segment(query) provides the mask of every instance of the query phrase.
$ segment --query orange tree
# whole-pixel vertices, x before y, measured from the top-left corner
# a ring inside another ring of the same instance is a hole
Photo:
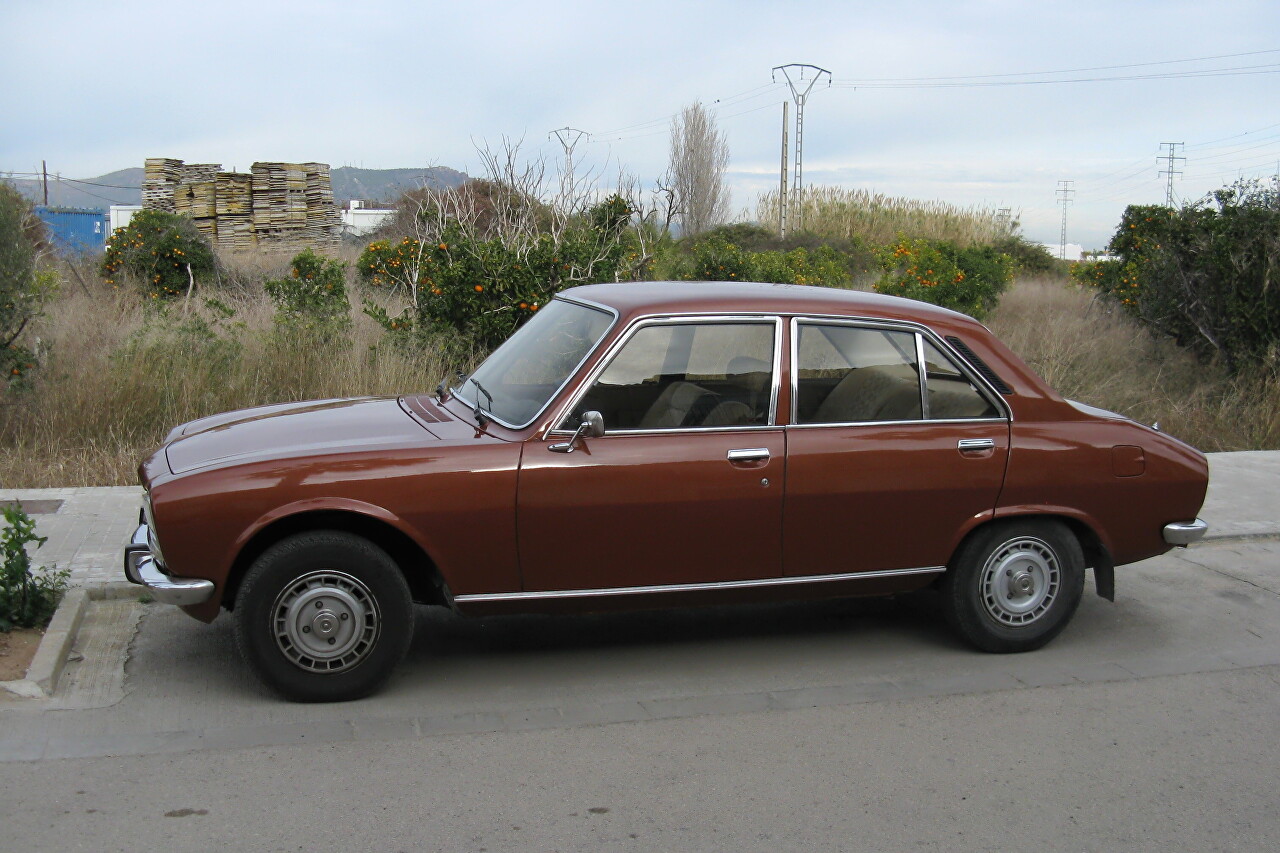
[[[883,274],[873,287],[877,292],[910,298],[946,307],[980,319],[993,308],[1013,277],[1014,263],[1009,256],[990,246],[959,247],[947,241],[931,241],[900,236],[896,241],[878,252]]]
[[[379,241],[369,244],[356,263],[360,276],[371,285],[402,290],[408,297],[408,308],[396,317],[366,300],[365,311],[393,332],[449,330],[459,333],[469,342],[487,350],[497,345],[562,289],[570,285],[617,280],[628,256],[626,231],[632,211],[626,200],[614,195],[564,227],[532,232],[487,233],[456,220],[445,221],[430,241],[407,235],[398,241]]]
[[[1077,267],[1075,277],[1119,302],[1125,310],[1152,328],[1201,353],[1220,357],[1231,372],[1238,373],[1252,366],[1274,364],[1280,344],[1280,188],[1246,180],[1214,192],[1199,201],[1176,209],[1153,205],[1128,207],[1108,248],[1116,259]]]
[[[196,278],[214,272],[215,260],[211,246],[189,218],[156,210],[142,210],[134,214],[128,225],[115,231],[107,240],[101,271],[109,284],[118,286],[122,278],[131,278],[144,295],[152,299],[169,299],[188,292]]]

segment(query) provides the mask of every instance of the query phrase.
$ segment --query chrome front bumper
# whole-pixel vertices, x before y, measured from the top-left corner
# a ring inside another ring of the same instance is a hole
[[[1177,546],[1185,546],[1197,541],[1203,537],[1208,529],[1207,523],[1198,518],[1191,522],[1176,522],[1165,525],[1163,529],[1163,538],[1166,543]]]
[[[180,606],[201,604],[210,599],[215,591],[214,583],[208,580],[173,577],[164,572],[153,556],[149,542],[149,529],[144,521],[137,527],[124,551],[124,572],[129,581],[147,588],[156,601]]]

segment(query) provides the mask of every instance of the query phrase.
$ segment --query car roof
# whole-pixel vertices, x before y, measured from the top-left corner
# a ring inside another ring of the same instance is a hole
[[[978,322],[963,314],[915,300],[869,292],[826,287],[754,282],[663,281],[596,284],[581,286],[562,291],[561,296],[592,302],[615,309],[625,321],[638,314],[757,313],[827,315],[905,320],[936,326],[954,328],[979,326]]]

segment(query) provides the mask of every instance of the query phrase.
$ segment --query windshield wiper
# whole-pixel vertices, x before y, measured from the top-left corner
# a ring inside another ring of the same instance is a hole
[[[491,420],[491,416],[483,409],[480,403],[480,397],[477,393],[473,413],[479,427],[483,427],[487,421]],[[488,407],[490,413],[492,411],[493,403],[493,395],[486,389],[472,376],[467,379],[476,387],[476,389],[481,393],[488,398]]]

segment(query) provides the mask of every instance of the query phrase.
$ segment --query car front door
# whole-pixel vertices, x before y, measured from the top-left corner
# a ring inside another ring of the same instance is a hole
[[[1009,427],[1002,402],[919,329],[817,320],[792,324],[793,411],[788,433],[788,467],[784,535],[785,571],[790,577],[890,571],[932,573],[942,569],[966,530],[992,514],[1002,485],[1008,456]]]
[[[785,434],[775,422],[780,324],[776,318],[683,318],[646,322],[632,328],[547,437],[527,443],[522,458],[517,501],[519,551],[524,587],[526,591],[587,590],[711,584],[775,577],[781,573],[781,526],[785,463]],[[587,411],[602,413],[605,435],[576,441],[570,453],[563,448]]]

